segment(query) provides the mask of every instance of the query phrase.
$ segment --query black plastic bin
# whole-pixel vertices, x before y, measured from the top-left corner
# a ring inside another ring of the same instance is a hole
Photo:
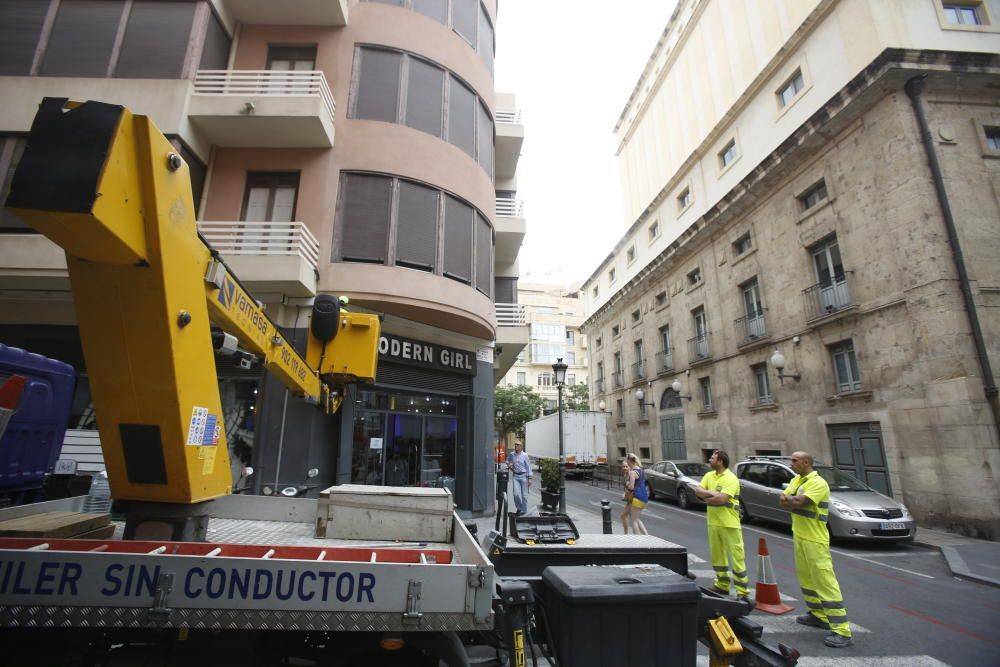
[[[700,593],[696,582],[659,566],[639,567],[548,567],[543,572],[548,619],[560,664],[575,667],[627,665],[686,667],[695,665],[697,653],[697,612]]]

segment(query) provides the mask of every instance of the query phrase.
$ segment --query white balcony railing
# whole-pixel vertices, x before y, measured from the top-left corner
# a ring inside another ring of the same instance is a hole
[[[299,256],[315,268],[317,267],[319,244],[316,238],[303,222],[255,222],[237,221],[235,222],[198,222],[198,230],[214,249],[225,255],[282,256]]]
[[[335,118],[336,107],[332,94],[322,71],[241,70],[200,70],[195,74],[194,93],[198,95],[241,96],[274,96],[283,97],[306,96],[320,96],[331,120]]]
[[[524,305],[513,303],[498,303],[495,303],[496,318],[498,326],[504,327],[526,326],[525,311]]]
[[[517,217],[524,217],[524,203],[522,200],[505,198],[496,198],[496,213],[498,216]]]
[[[521,114],[520,110],[508,109],[497,109],[495,112],[495,120],[497,123],[514,124],[521,124]]]

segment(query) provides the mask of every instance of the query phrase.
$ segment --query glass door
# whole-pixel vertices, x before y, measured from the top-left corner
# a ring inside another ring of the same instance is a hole
[[[454,464],[457,435],[457,419],[453,417],[433,417],[429,416],[425,418],[423,453],[421,464],[420,481],[422,486],[444,486],[449,477],[453,483],[455,471]]]
[[[403,414],[390,414],[388,417],[390,428],[388,429],[385,455],[386,460],[384,484],[392,486],[411,486],[415,485],[419,469],[421,444],[423,429],[423,417]]]
[[[361,413],[356,416],[354,426],[352,468],[352,483],[369,484],[382,484],[383,476],[384,457],[385,415],[376,413]]]

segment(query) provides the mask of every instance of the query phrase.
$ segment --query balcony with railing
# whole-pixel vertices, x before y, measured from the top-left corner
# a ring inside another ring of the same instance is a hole
[[[526,221],[524,217],[524,206],[521,200],[497,197],[495,206],[496,213],[494,224],[496,233],[495,246],[495,257],[497,262],[501,264],[513,264],[517,260],[526,232]]]
[[[849,309],[857,305],[852,300],[848,287],[847,274],[838,276],[832,280],[819,283],[803,290],[804,305],[807,321],[817,320]]]
[[[524,204],[523,200],[503,197],[497,197],[495,201],[496,212],[497,216],[512,217],[524,217]]]
[[[525,305],[514,303],[498,303],[494,303],[498,327],[509,327],[526,326]]]
[[[236,221],[232,222],[198,222],[198,231],[214,250],[218,251],[233,271],[252,292],[275,292],[294,297],[308,297],[316,294],[316,271],[319,248],[319,242],[303,222],[271,222]]]
[[[328,148],[334,145],[334,122],[336,107],[332,94],[322,71],[232,70],[199,70],[196,74],[188,114],[191,123],[213,144],[223,147],[268,148]]]
[[[646,379],[646,359],[640,359],[632,364],[631,369],[632,373],[631,375],[633,383]]]
[[[694,364],[711,359],[710,333],[705,333],[704,335],[695,337],[688,340],[689,352],[689,364]]]
[[[736,334],[737,346],[740,347],[767,340],[767,337],[764,314],[765,313],[761,312],[756,314],[745,316],[734,321],[734,325]]]
[[[605,381],[604,377],[600,377],[595,380],[595,391],[598,393],[605,393]]]
[[[624,373],[621,371],[615,371],[612,375],[613,386],[617,389],[618,388],[622,388],[624,385]]]
[[[522,304],[498,302],[494,304],[497,324],[494,355],[494,381],[498,382],[504,377],[523,352],[529,341],[529,328],[526,323],[525,308]]]
[[[496,96],[495,125],[495,168],[497,181],[514,178],[524,138],[524,128],[514,95],[497,92]]]
[[[672,352],[668,350],[658,352],[655,354],[656,362],[657,372],[667,372],[673,370],[674,366]]]

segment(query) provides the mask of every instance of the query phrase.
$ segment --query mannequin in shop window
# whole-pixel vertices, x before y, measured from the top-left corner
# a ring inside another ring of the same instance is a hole
[[[407,461],[401,454],[398,448],[393,451],[392,458],[386,463],[386,484],[392,486],[410,486],[410,474],[409,465]]]

